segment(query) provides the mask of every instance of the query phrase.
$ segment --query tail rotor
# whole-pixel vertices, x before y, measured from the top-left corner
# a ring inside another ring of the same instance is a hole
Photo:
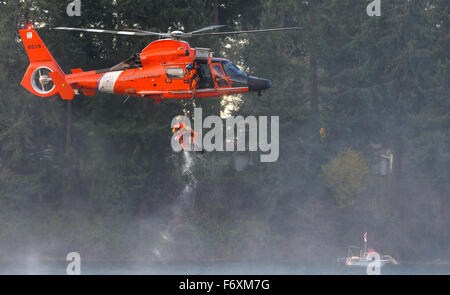
[[[50,93],[54,90],[55,86],[55,85],[52,79],[50,78],[49,73],[54,71],[46,67],[40,67],[35,70],[34,71],[31,78],[31,82],[33,89],[37,92],[41,94],[46,94]]]

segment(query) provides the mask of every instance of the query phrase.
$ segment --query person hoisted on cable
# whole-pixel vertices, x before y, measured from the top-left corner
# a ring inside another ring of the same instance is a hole
[[[181,144],[182,148],[186,151],[186,145],[193,147],[198,136],[198,133],[191,129],[187,124],[183,123],[182,116],[177,116],[176,119],[177,123],[173,126],[172,133],[178,132],[175,138],[176,142],[177,141]],[[187,141],[186,143],[184,140],[185,138]]]

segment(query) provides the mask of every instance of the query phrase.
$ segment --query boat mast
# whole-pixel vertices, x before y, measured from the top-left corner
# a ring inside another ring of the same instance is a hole
[[[364,254],[367,253],[367,232],[365,232],[363,237],[365,245],[364,248]]]

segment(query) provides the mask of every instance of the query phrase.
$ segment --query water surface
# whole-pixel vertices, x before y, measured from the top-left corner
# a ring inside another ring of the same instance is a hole
[[[365,275],[367,270],[363,267],[348,267],[331,263],[333,264],[326,265],[273,264],[255,263],[214,263],[192,264],[166,264],[151,262],[146,263],[142,262],[137,263],[109,261],[86,261],[81,263],[81,273],[87,275]],[[4,275],[27,274],[32,274],[45,275],[49,274],[60,275],[65,275],[68,262],[62,260],[60,261],[38,261],[16,262],[0,262],[0,274]],[[450,265],[434,265],[405,264],[401,265],[387,265],[382,267],[381,274],[392,275],[450,275]]]

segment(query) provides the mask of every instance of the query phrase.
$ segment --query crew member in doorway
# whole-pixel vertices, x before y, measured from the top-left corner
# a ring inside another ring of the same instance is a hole
[[[186,68],[189,74],[188,73],[188,78],[191,84],[191,86],[193,93],[193,99],[197,98],[196,97],[196,92],[200,78],[199,77],[196,65],[193,63],[191,64],[189,64]]]

